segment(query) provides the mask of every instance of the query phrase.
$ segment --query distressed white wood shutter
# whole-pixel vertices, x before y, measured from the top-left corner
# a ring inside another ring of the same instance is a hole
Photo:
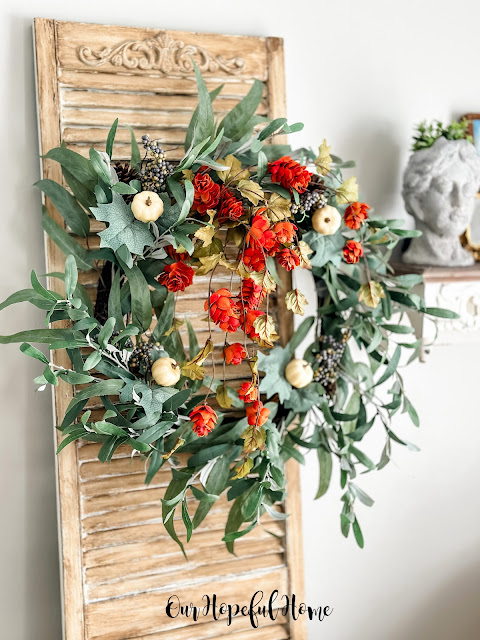
[[[188,563],[162,528],[160,500],[169,480],[169,470],[161,470],[148,488],[144,483],[144,462],[120,449],[110,464],[104,465],[97,460],[98,445],[81,443],[66,448],[57,458],[59,521],[66,640],[181,640],[207,638],[242,640],[256,636],[263,640],[304,639],[307,635],[302,621],[291,622],[280,615],[276,622],[266,620],[255,632],[246,618],[236,619],[231,627],[208,619],[194,623],[182,618],[168,620],[164,606],[169,595],[175,592],[183,602],[200,604],[201,595],[216,593],[220,600],[243,603],[258,589],[303,595],[303,569],[299,483],[296,463],[288,468],[289,497],[286,507],[291,517],[285,522],[264,521],[278,537],[274,538],[260,528],[236,542],[237,558],[227,554],[221,539],[229,505],[222,497],[188,544]],[[41,145],[42,154],[63,142],[70,148],[86,156],[91,145],[104,150],[108,131],[115,117],[120,117],[114,154],[116,160],[130,157],[129,132],[123,125],[132,126],[139,140],[145,132],[153,139],[159,139],[173,160],[181,157],[186,128],[196,104],[196,85],[190,60],[193,55],[211,89],[224,82],[225,87],[214,104],[217,115],[228,110],[248,92],[254,77],[264,82],[264,98],[258,112],[273,117],[285,116],[285,94],[282,39],[205,34],[63,22],[35,19],[35,38]],[[188,313],[202,343],[201,306],[208,290],[202,282],[190,294],[179,297],[179,311]],[[59,423],[71,398],[71,388],[62,381],[55,390],[55,420]],[[47,237],[47,271],[64,271],[64,255]],[[43,177],[61,181],[59,166],[47,159],[43,164]],[[95,272],[81,273],[81,280],[95,298],[97,277]],[[291,332],[288,316],[277,309],[277,320],[285,337]],[[47,211],[60,225],[64,222],[48,200]],[[65,364],[66,354],[56,354],[57,362]],[[88,240],[90,248],[99,240],[93,234]],[[60,288],[57,279],[50,280],[49,288]],[[93,399],[91,409],[100,411]]]

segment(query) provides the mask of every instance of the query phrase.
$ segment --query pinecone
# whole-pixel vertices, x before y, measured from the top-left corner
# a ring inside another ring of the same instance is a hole
[[[133,180],[139,180],[140,178],[139,174],[136,168],[131,166],[128,161],[120,162],[122,161],[116,161],[112,164],[117,174],[119,181],[128,184]],[[123,195],[124,200],[128,203],[132,202],[134,195],[130,194],[128,195]]]
[[[315,355],[317,368],[314,371],[314,381],[322,384],[328,396],[333,397],[335,393],[339,366],[345,350],[346,344],[351,334],[346,330],[340,340],[331,335],[320,335],[318,348],[312,352]]]

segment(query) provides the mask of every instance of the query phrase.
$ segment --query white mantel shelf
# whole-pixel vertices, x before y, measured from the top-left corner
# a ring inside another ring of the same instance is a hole
[[[393,265],[397,274],[415,273],[423,276],[423,284],[415,286],[412,290],[424,298],[427,307],[444,307],[456,312],[460,317],[455,320],[437,318],[432,322],[423,315],[411,314],[410,318],[417,337],[422,338],[425,352],[428,352],[429,347],[435,339],[435,344],[441,346],[470,343],[480,343],[480,262],[468,267],[431,267],[403,264]]]

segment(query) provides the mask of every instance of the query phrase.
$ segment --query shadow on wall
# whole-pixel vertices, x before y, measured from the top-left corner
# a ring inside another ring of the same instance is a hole
[[[21,562],[15,564],[15,555],[3,557],[2,566],[6,572],[21,573],[24,592],[6,594],[6,600],[11,603],[5,611],[7,619],[2,619],[2,627],[9,637],[16,636],[20,625],[25,637],[39,640],[61,637],[61,624],[55,483],[55,458],[52,428],[53,423],[51,397],[50,393],[37,394],[32,379],[41,372],[34,361],[26,359],[15,368],[17,389],[12,389],[10,395],[11,402],[6,409],[4,417],[17,432],[22,446],[12,452],[13,459],[18,461],[18,477],[13,479],[9,489],[9,501],[21,503],[21,517],[9,524],[11,537],[17,541]],[[33,265],[39,274],[45,272],[43,240],[40,218],[40,196],[37,189],[31,186],[40,176],[35,92],[32,20],[18,17],[11,17],[6,28],[8,35],[9,78],[3,80],[8,87],[8,100],[9,126],[4,140],[6,157],[20,158],[21,170],[12,173],[13,193],[5,193],[15,213],[11,216],[10,237],[20,249],[18,267],[25,278],[24,286],[28,287],[28,270]],[[25,303],[16,307],[16,313],[28,315],[31,324],[43,325],[44,315]],[[21,216],[16,210],[20,191],[22,195]],[[21,354],[16,350],[12,357],[17,362]],[[28,217],[29,232],[25,233],[25,222]],[[19,326],[11,329],[14,331],[25,327]]]
[[[423,601],[419,603],[416,610],[406,611],[398,624],[396,629],[389,634],[388,640],[451,640],[472,640],[480,637],[480,565],[476,564],[465,569],[450,581],[436,587],[432,584]],[[397,605],[401,611],[402,603],[399,602]],[[437,560],[442,563],[442,557]]]

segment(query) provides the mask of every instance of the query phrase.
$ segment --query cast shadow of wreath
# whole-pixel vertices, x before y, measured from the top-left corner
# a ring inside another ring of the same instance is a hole
[[[432,587],[416,607],[406,611],[394,630],[389,631],[388,640],[437,640],[472,640],[480,636],[480,561],[460,572],[447,581]],[[438,562],[442,562],[443,558],[439,557]]]

